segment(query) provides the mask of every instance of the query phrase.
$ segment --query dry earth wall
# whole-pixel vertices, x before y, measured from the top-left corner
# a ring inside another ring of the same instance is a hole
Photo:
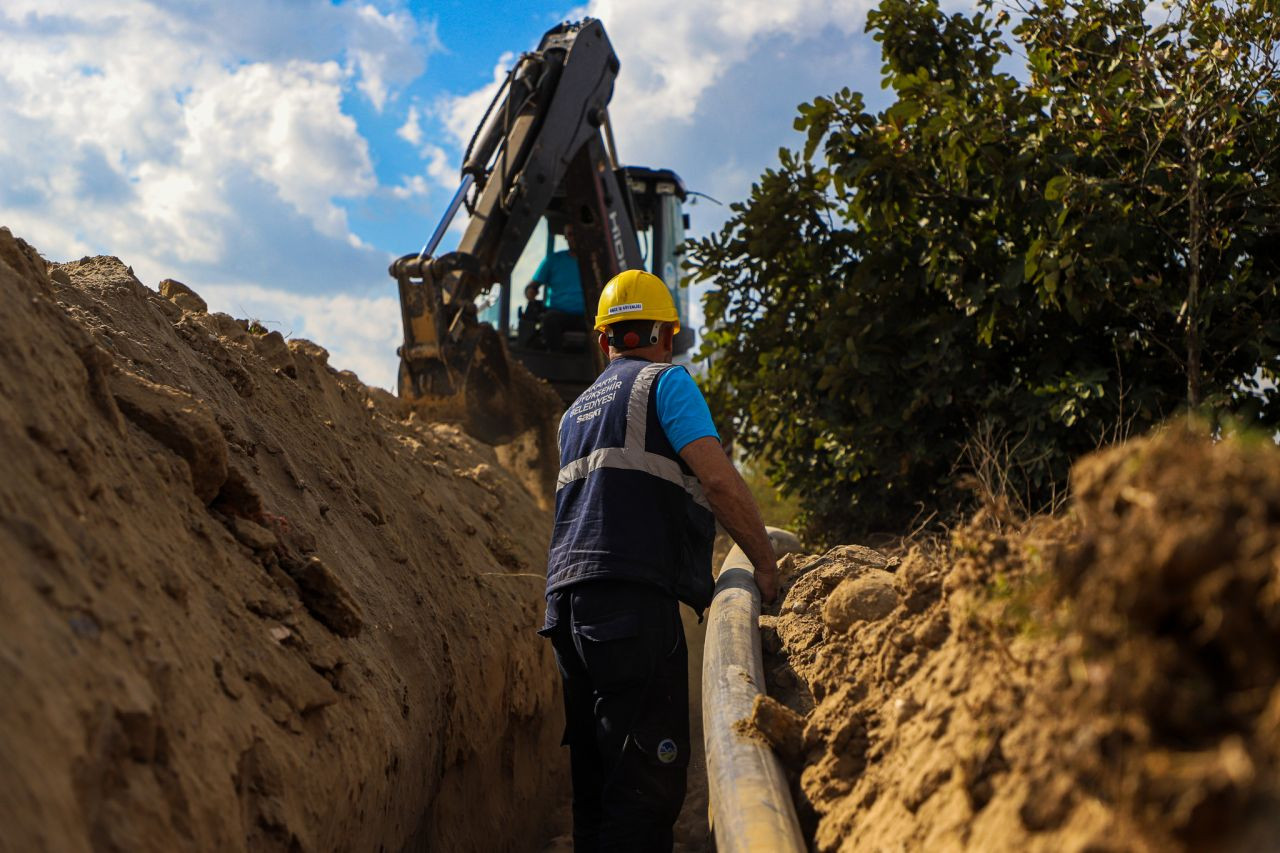
[[[0,680],[6,699],[0,705],[0,847],[13,850],[518,850],[549,833],[548,818],[565,787],[556,681],[550,652],[537,636],[548,518],[490,450],[450,427],[416,421],[391,397],[329,367],[323,348],[207,311],[200,297],[173,281],[152,292],[114,257],[49,266],[26,244],[0,229]]]

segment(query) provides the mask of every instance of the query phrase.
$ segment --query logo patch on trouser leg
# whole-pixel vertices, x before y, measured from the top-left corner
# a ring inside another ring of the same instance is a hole
[[[657,747],[657,759],[664,764],[670,764],[676,761],[678,757],[678,748],[676,744],[673,740],[668,738],[661,741]]]

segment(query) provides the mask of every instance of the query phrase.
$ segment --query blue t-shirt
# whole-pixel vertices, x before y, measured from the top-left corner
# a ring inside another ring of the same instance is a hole
[[[546,286],[545,305],[547,309],[579,314],[583,314],[585,310],[584,300],[577,260],[566,250],[559,250],[545,257],[533,275],[532,281]]]
[[[658,419],[669,441],[677,453],[694,440],[709,436],[719,439],[705,399],[691,376],[683,366],[668,370],[659,376],[656,401]]]

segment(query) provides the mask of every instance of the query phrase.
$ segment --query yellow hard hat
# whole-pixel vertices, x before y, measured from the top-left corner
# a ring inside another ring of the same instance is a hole
[[[624,270],[612,278],[604,287],[599,300],[595,327],[597,331],[605,331],[606,327],[614,323],[631,320],[650,320],[675,323],[675,333],[680,331],[679,317],[670,292],[661,278],[642,269]]]

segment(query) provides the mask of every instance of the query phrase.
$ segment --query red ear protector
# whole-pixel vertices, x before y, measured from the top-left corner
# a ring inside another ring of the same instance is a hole
[[[657,344],[660,339],[661,322],[655,322],[650,333],[647,344],[643,344],[641,336],[634,331],[628,332],[620,338],[614,332],[610,332],[608,340],[611,347],[620,351],[625,351],[635,349],[645,345]]]

